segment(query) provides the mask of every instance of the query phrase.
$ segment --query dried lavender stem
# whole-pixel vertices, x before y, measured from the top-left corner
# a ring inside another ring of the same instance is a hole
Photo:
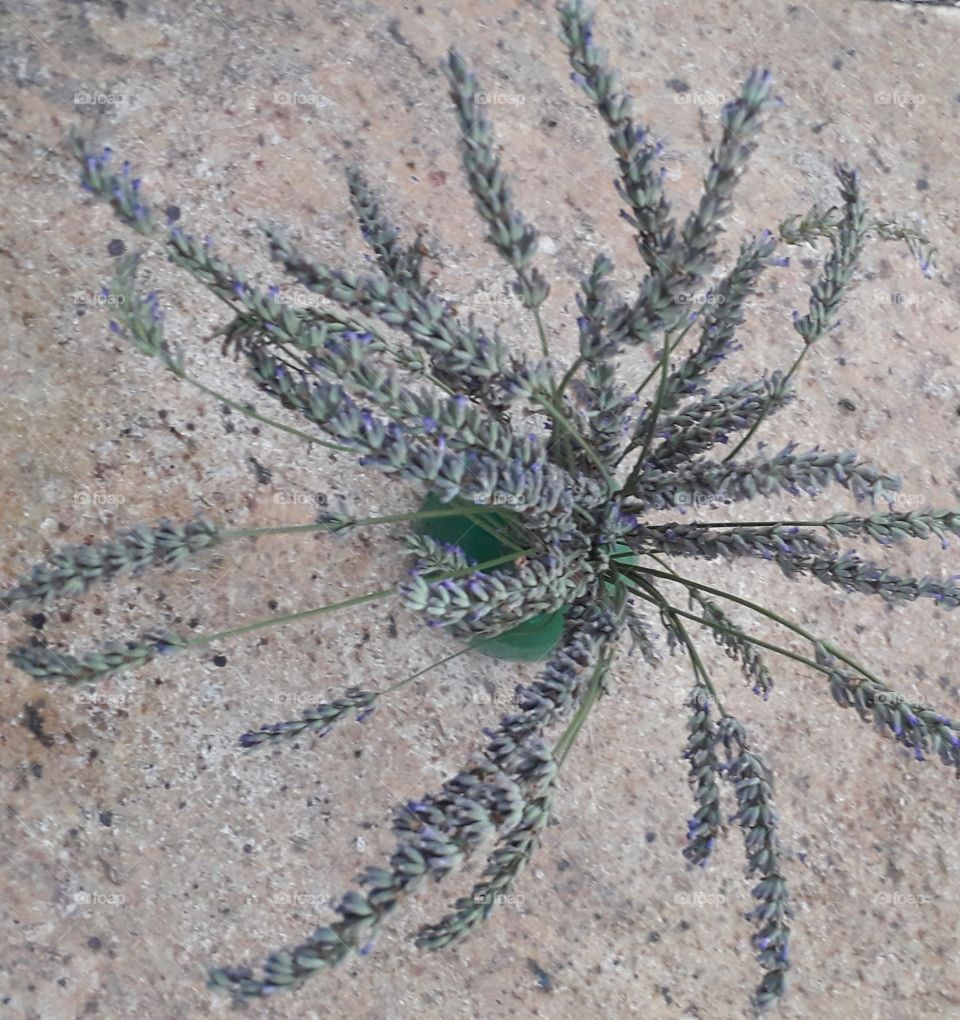
[[[674,581],[687,587],[708,593],[744,606],[798,634],[816,646],[820,646],[865,677],[877,683],[881,683],[871,672],[847,656],[830,643],[817,637],[805,629],[774,612],[750,600],[738,596],[731,592],[685,578],[671,570],[657,570],[647,567],[633,567],[623,566],[623,573],[629,577],[638,573],[651,577]],[[657,556],[651,557],[658,562],[662,562]]]

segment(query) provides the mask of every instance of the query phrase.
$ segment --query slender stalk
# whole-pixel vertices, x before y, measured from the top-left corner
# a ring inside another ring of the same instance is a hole
[[[739,604],[785,627],[815,645],[819,645],[832,655],[868,679],[878,683],[882,683],[875,675],[844,653],[831,643],[818,637],[800,626],[759,604],[719,588],[693,581],[678,574],[671,570],[658,570],[637,565],[631,566],[620,560],[622,573],[631,578],[638,573],[651,577],[658,577],[681,584],[688,588],[706,592]],[[651,554],[651,558],[662,564],[659,558]]]
[[[335,603],[293,613],[267,618],[226,630],[185,640],[178,648],[194,647],[237,636],[268,627],[280,625],[314,617],[341,609],[362,605],[393,594],[395,589],[391,587]],[[516,560],[517,552],[512,552],[486,562],[444,575],[433,580],[455,579],[467,575],[479,570],[485,570]],[[520,555],[532,555],[536,550],[529,549],[521,551]]]
[[[468,645],[420,669],[412,674],[380,691],[375,692],[377,699],[398,690],[429,672],[454,660],[471,651],[471,647]]]
[[[664,340],[660,361],[653,371],[653,375],[659,370],[660,380],[654,404],[649,413],[649,421],[643,442],[642,448],[627,479],[618,494],[627,493],[636,481],[642,470],[652,444],[661,410],[669,376],[670,355],[676,344],[671,345],[670,337],[666,336]],[[689,328],[689,324],[677,340],[677,345],[683,335]],[[651,376],[640,386],[641,390]]]
[[[395,590],[391,587],[336,603],[288,614],[284,614],[256,621],[252,623],[186,640],[181,647],[195,647],[238,636],[271,626],[276,626],[314,617],[337,610],[362,605],[393,594]]]
[[[467,512],[460,508],[454,508],[409,512],[378,516],[362,519],[351,520],[344,526],[351,527],[369,526],[448,517],[501,512],[500,508],[479,506]],[[268,535],[304,533],[329,529],[329,525],[321,523],[227,530],[222,533],[222,538],[258,537]]]
[[[671,613],[707,627],[718,632],[738,637],[750,643],[828,675],[830,671],[812,659],[777,644],[758,638],[740,630],[734,630],[711,621],[707,619],[669,604],[662,596],[655,598],[639,588],[629,584],[628,589],[637,596],[655,606],[669,605]]]
[[[559,769],[565,760],[590,712],[603,692],[603,682],[612,658],[612,652],[607,652],[600,660],[596,666],[587,689],[571,721],[554,746],[553,753]]]
[[[826,527],[832,522],[828,519],[822,520],[791,520],[732,522],[706,522],[698,521],[683,525],[689,527],[708,529],[721,528],[775,527]],[[646,525],[652,530],[667,530],[676,526],[674,523]]]
[[[540,311],[540,306],[533,306],[532,311],[537,329],[542,351],[544,358],[549,358],[549,346],[545,328]],[[555,396],[557,391],[554,388]]]
[[[672,342],[669,337],[665,338],[665,349],[669,348],[667,355],[669,358],[680,345],[696,320],[692,318]],[[634,397],[638,397],[646,387],[662,370],[662,365],[659,359],[644,379],[634,391]],[[618,466],[624,458],[640,445],[640,440],[635,438],[627,445],[618,458],[614,466]]]
[[[340,452],[354,452],[350,447],[324,440],[301,430],[262,415],[255,411],[231,399],[222,393],[206,385],[183,371],[176,371],[175,375],[207,395],[252,419],[270,427],[277,429],[307,442]]]
[[[774,399],[768,396],[765,406],[752,425],[730,452],[723,459],[724,464],[733,459],[752,437],[768,415]],[[800,365],[807,352],[814,344],[808,343],[803,347],[790,368],[782,380],[782,386],[785,388]]]
[[[679,615],[670,604],[653,585],[645,581],[638,581],[650,594],[649,600],[657,604],[673,618],[673,624],[681,638],[686,646],[695,674],[710,693],[721,715],[727,715],[717,692],[695,646],[686,629],[680,621]]]
[[[589,443],[586,442],[566,415],[550,401],[540,397],[538,401],[554,419],[556,423],[562,426],[566,435],[570,437],[584,452],[597,469],[612,494],[615,490],[616,486],[606,467]]]
[[[576,373],[586,360],[582,355],[578,355],[576,359],[572,363],[563,377],[557,389],[557,396],[561,398],[570,382]]]

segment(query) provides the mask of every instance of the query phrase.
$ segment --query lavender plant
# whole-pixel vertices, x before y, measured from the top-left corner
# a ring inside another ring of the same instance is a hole
[[[258,975],[245,965],[211,969],[210,984],[242,998],[270,995],[363,950],[405,899],[447,878],[478,851],[488,855],[482,877],[444,916],[415,935],[418,946],[435,950],[460,940],[485,920],[534,854],[551,813],[558,776],[627,634],[649,663],[660,662],[649,619],[660,619],[671,649],[688,655],[693,675],[686,748],[693,805],[684,853],[691,865],[706,866],[724,832],[724,802],[743,833],[748,875],[754,877],[753,944],[762,974],[754,1003],[766,1008],[785,992],[791,911],[769,766],[739,720],[727,712],[694,640],[706,632],[738,663],[753,691],[766,699],[775,686],[768,652],[798,661],[827,678],[826,694],[913,751],[960,771],[960,723],[898,694],[828,639],[759,604],[688,576],[685,559],[773,560],[786,575],[896,602],[929,599],[946,610],[960,605],[957,580],[904,577],[837,545],[848,538],[890,543],[960,534],[960,511],[875,509],[814,520],[733,521],[696,519],[687,511],[774,494],[813,494],[837,484],[859,501],[891,500],[900,481],[849,451],[744,449],[770,415],[791,403],[797,368],[835,320],[869,238],[906,240],[929,274],[934,252],[922,234],[870,214],[855,170],[838,167],[839,201],[746,240],[725,270],[717,242],[765,112],[775,104],[767,71],[753,71],[724,110],[700,201],[681,223],[675,217],[657,161],[662,146],[633,116],[632,101],[592,38],[592,19],[579,0],[566,0],[558,10],[574,79],[600,114],[615,156],[624,218],[634,234],[646,274],[632,297],[617,297],[608,256],[596,255],[578,295],[578,354],[565,369],[556,361],[540,311],[551,289],[535,263],[538,234],[515,204],[472,73],[455,51],[444,65],[459,123],[463,167],[489,242],[514,271],[516,297],[531,314],[541,353],[529,359],[494,331],[464,320],[421,271],[422,238],[405,243],[357,166],[348,172],[349,197],[376,269],[360,275],[312,259],[274,224],[263,228],[273,258],[293,279],[326,302],[308,309],[288,304],[178,225],[160,223],[129,166],[75,138],[84,188],[229,307],[223,347],[243,355],[258,390],[302,418],[298,429],[233,402],[189,373],[185,355],[168,344],[158,296],[138,290],[136,255],[121,260],[110,285],[116,311],[110,328],[189,385],[297,439],[360,455],[360,464],[418,484],[442,506],[365,519],[344,508],[323,511],[312,525],[230,531],[206,519],[144,526],[110,542],[60,550],[0,595],[7,610],[76,596],[127,571],[178,566],[227,541],[261,533],[329,532],[466,515],[476,528],[494,530],[510,552],[478,563],[461,547],[413,533],[406,546],[413,563],[384,590],[201,637],[149,631],[78,658],[38,642],[11,652],[12,663],[44,683],[91,683],[156,656],[398,594],[407,608],[460,641],[447,657],[385,690],[350,689],[292,719],[260,726],[238,740],[248,750],[310,733],[325,736],[344,718],[368,716],[382,695],[543,613],[564,611],[564,633],[533,681],[519,688],[515,708],[484,733],[487,741],[441,788],[395,809],[396,848],[383,866],[368,869],[338,903],[336,919],[266,958]],[[766,376],[717,387],[713,372],[735,350],[747,303],[767,268],[785,264],[778,243],[829,245],[804,313],[794,315],[800,350],[791,364]],[[770,620],[808,645],[806,656],[750,633],[749,616]],[[621,383],[623,361],[647,358],[649,372],[636,389]],[[690,298],[707,287],[711,298],[690,314]]]

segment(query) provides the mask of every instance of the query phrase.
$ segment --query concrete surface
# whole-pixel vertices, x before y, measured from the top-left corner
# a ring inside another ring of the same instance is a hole
[[[507,291],[508,275],[485,245],[459,175],[455,127],[437,61],[455,42],[482,76],[520,204],[545,235],[541,264],[555,285],[546,316],[559,348],[573,350],[574,289],[596,250],[612,253],[624,291],[640,272],[610,184],[614,171],[601,126],[571,83],[549,3],[188,2],[14,2],[2,13],[2,268],[0,577],[9,582],[53,546],[200,510],[242,527],[310,520],[318,498],[340,493],[373,514],[413,507],[416,494],[223,412],[111,338],[94,297],[110,269],[110,239],[135,240],[79,191],[62,140],[72,125],[135,161],[156,204],[176,204],[195,234],[213,233],[237,260],[274,278],[252,226],[261,218],[285,219],[320,257],[358,264],[362,256],[347,206],[342,167],[360,157],[405,228],[426,227],[431,266],[445,291],[529,348],[532,332]],[[241,757],[236,735],[356,684],[385,685],[453,647],[389,603],[166,659],[82,693],[48,688],[0,666],[0,780],[3,798],[0,1017],[161,1019],[227,1016],[232,1006],[203,987],[208,963],[250,962],[312,930],[353,875],[388,851],[391,806],[437,785],[506,702],[523,669],[467,656],[387,702],[363,728],[349,722],[327,740]],[[754,64],[772,67],[786,105],[769,120],[725,243],[832,196],[831,164],[841,158],[861,166],[870,203],[885,215],[917,214],[941,250],[932,282],[899,247],[871,247],[842,325],[804,364],[800,402],[770,425],[768,441],[849,446],[905,476],[905,497],[939,507],[959,501],[960,368],[957,357],[960,106],[960,11],[857,0],[652,2],[601,2],[598,31],[637,98],[639,113],[665,140],[670,189],[681,212],[695,200],[719,105]],[[466,875],[423,899],[380,937],[371,956],[311,982],[299,995],[249,1005],[247,1015],[272,1018],[743,1017],[755,981],[741,843],[733,831],[706,872],[688,873],[681,856],[689,799],[681,752],[688,673],[677,659],[657,672],[624,657],[567,770],[549,838],[509,904],[464,945],[434,956],[412,950],[405,936],[470,884]],[[709,659],[775,771],[795,904],[792,987],[780,1015],[855,1020],[960,1017],[958,806],[956,780],[938,764],[921,765],[832,704],[819,678],[776,662],[777,690],[766,705],[749,695],[732,665],[713,653]],[[379,587],[398,565],[393,530],[351,538],[278,538],[226,549],[210,571],[144,575],[35,617],[21,612],[0,620],[4,640],[23,641],[33,626],[80,647],[159,623],[207,631]],[[905,692],[960,715],[957,619],[920,605],[892,611],[751,565],[703,572],[833,635]],[[251,397],[241,369],[203,339],[221,316],[213,300],[155,258],[146,262],[195,373],[237,397]],[[797,261],[769,281],[731,375],[787,365],[797,345],[789,321],[816,263]],[[893,562],[951,574],[958,552],[930,543]],[[817,514],[849,507],[840,493],[816,501]]]

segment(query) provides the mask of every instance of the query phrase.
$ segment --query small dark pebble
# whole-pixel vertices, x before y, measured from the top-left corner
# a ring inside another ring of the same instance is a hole
[[[39,630],[43,628],[46,622],[46,617],[43,612],[33,613],[29,618],[29,623],[32,628]]]
[[[248,843],[243,846],[243,852],[249,854],[253,852],[253,845]]]
[[[852,401],[847,398],[842,398],[839,402],[839,406],[845,410],[851,412],[856,410],[856,405]]]
[[[661,938],[659,932],[654,931],[649,933],[647,937],[647,941],[651,943],[658,943]]]
[[[918,178],[915,183],[916,189],[919,191],[924,191],[928,190],[930,186],[928,180],[924,178]]]
[[[102,947],[102,942],[100,938],[95,936],[93,936],[88,939],[87,944],[90,949],[94,951],[99,951]]]
[[[112,827],[113,817],[111,811],[104,811],[99,813],[99,820],[102,825],[106,827]]]
[[[216,666],[220,667],[224,667],[227,663],[227,656],[220,654],[213,657],[213,662]]]
[[[121,256],[126,250],[126,246],[122,239],[116,238],[110,241],[107,246],[107,253],[111,256]]]
[[[278,607],[278,603],[276,599],[270,599],[268,602],[268,608],[271,610],[276,610]]]
[[[538,987],[544,991],[549,992],[553,991],[552,980],[548,972],[536,961],[528,957],[527,964],[529,969],[536,977]]]
[[[647,843],[651,843],[655,842],[657,837],[655,832],[651,831],[645,832],[645,839]]]
[[[666,86],[676,93],[681,94],[691,91],[689,84],[682,80],[677,78],[672,78],[665,81]]]
[[[167,222],[171,224],[177,221],[181,218],[181,211],[179,207],[175,205],[168,205],[165,211]]]

